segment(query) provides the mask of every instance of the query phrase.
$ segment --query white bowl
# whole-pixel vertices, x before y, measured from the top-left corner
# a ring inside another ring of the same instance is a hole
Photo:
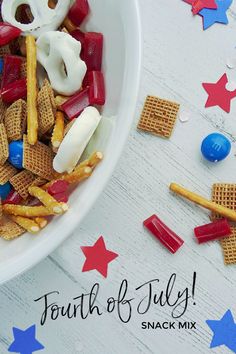
[[[91,178],[86,181],[74,191],[70,198],[70,209],[64,216],[55,218],[37,237],[27,234],[13,241],[0,240],[0,284],[9,280],[30,268],[43,259],[60,245],[72,232],[88,212],[103,189],[111,175],[121,153],[130,129],[134,114],[139,84],[141,60],[141,30],[137,0],[90,0],[91,14],[86,24],[86,30],[102,32],[105,38],[104,63],[104,70],[106,79],[107,97],[107,102],[103,112],[105,116],[113,116],[114,124],[105,151],[105,159],[95,171]]]

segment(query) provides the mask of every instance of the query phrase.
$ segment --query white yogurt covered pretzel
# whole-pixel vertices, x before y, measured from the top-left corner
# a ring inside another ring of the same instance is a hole
[[[53,161],[53,167],[57,172],[61,173],[66,172],[70,173],[74,168],[77,164],[82,154],[88,143],[95,131],[101,119],[101,116],[97,109],[93,107],[87,107],[82,113],[75,121],[71,128],[63,140]]]
[[[47,31],[56,30],[60,25],[63,21],[67,14],[69,10],[70,4],[70,0],[58,0],[55,9],[51,9],[48,5],[48,0],[3,0],[1,10],[2,16],[4,21],[9,23],[16,27],[20,28],[25,36],[30,34],[36,37]],[[24,4],[29,6],[32,14],[34,18],[32,22],[27,24],[21,23],[16,20],[16,13],[19,6]]]
[[[66,33],[57,31],[50,31],[43,34],[37,39],[37,59],[46,70],[52,87],[59,93],[66,96],[72,95],[81,88],[81,85],[87,69],[85,62],[80,59],[81,46],[80,42],[76,40],[70,35]]]

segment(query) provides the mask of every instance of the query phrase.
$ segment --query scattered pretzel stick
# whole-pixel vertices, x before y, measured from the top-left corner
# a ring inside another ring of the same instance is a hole
[[[211,211],[219,214],[233,221],[236,221],[236,212],[233,210],[220,205],[216,203],[210,201],[202,197],[197,194],[187,190],[179,185],[174,183],[171,183],[169,189],[170,187],[170,190],[183,197],[207,209]]]
[[[47,219],[42,217],[37,217],[33,220],[39,225],[40,229],[42,229],[46,227],[48,223]]]
[[[45,206],[30,206],[18,205],[10,204],[6,204],[4,205],[3,206],[3,212],[10,215],[20,216],[27,217],[31,218],[48,216],[53,215]]]
[[[56,116],[55,125],[53,131],[51,140],[53,148],[55,148],[57,149],[60,145],[64,137],[64,116],[63,112],[57,111]]]
[[[44,204],[47,209],[52,213],[50,214],[62,214],[66,211],[68,210],[68,205],[65,203],[61,203],[57,202],[55,198],[54,198],[48,193],[41,188],[33,186],[28,188],[30,195],[40,200],[40,202]]]
[[[16,223],[26,230],[27,231],[34,234],[34,233],[38,233],[40,230],[40,228],[38,224],[33,220],[25,217],[19,216],[11,216],[11,219]]]
[[[27,129],[28,141],[30,145],[35,145],[37,141],[38,125],[37,99],[37,83],[36,72],[37,64],[36,49],[36,45],[35,38],[30,35],[26,37],[26,42],[27,64]]]

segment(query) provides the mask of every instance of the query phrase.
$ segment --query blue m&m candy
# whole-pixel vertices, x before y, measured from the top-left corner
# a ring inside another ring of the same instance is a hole
[[[223,135],[219,133],[213,133],[209,135],[203,140],[201,147],[201,151],[204,157],[209,161],[213,162],[217,162],[222,160],[226,158],[229,154],[231,150],[231,144],[229,140]]]
[[[2,74],[3,70],[3,68],[4,62],[2,58],[0,58],[0,76]]]
[[[12,165],[18,169],[22,169],[23,167],[23,141],[19,140],[20,141],[12,141],[9,145],[9,156],[8,160]]]
[[[0,198],[3,200],[7,199],[6,198],[9,194],[12,188],[10,183],[8,181],[6,184],[2,185],[0,185]]]

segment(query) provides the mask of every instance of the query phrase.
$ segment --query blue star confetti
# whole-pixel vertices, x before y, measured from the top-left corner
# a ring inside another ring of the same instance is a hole
[[[14,340],[8,349],[9,352],[11,352],[23,354],[31,354],[36,351],[44,349],[44,346],[35,338],[36,334],[36,327],[37,326],[33,325],[32,326],[25,330],[21,330],[17,328],[13,327],[13,330]]]
[[[212,26],[213,24],[217,23],[228,24],[227,11],[231,5],[233,0],[216,0],[217,8],[218,9],[204,9],[199,12],[199,15],[203,17],[203,29],[205,30]]]
[[[213,333],[213,337],[210,346],[210,348],[214,348],[219,346],[224,345],[234,352],[235,354],[236,352],[236,324],[235,324],[233,316],[230,310],[228,310],[221,319],[222,320],[207,320],[206,322],[207,324],[211,329]]]

